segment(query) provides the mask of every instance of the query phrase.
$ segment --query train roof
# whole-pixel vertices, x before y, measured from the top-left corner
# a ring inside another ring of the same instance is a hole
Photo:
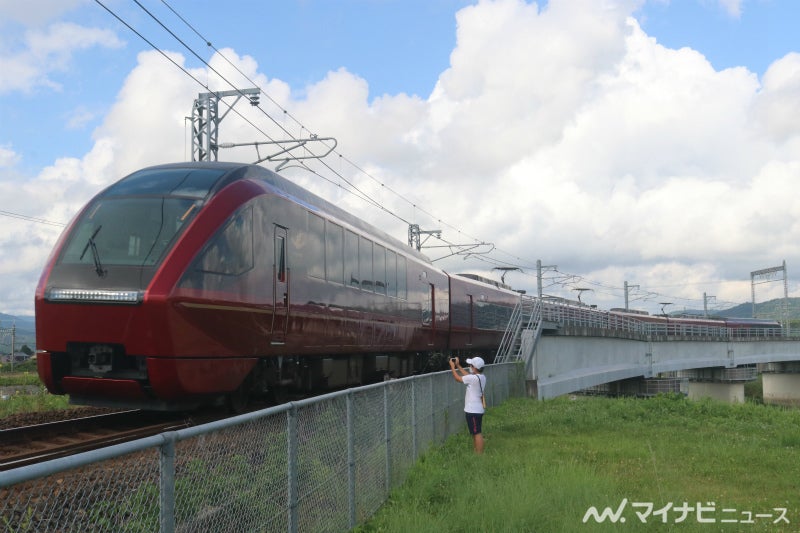
[[[229,184],[239,180],[257,180],[265,182],[278,194],[304,206],[312,211],[328,214],[366,233],[389,243],[406,254],[411,255],[426,263],[430,263],[430,259],[425,255],[385,232],[274,172],[258,165],[232,162],[182,162],[147,167],[134,172],[108,187],[99,195],[104,196],[137,195],[146,195],[150,194],[188,196],[206,201]]]
[[[513,290],[511,286],[482,276],[477,274],[467,273],[458,273],[454,275],[470,279],[477,281],[500,288],[509,290]]]

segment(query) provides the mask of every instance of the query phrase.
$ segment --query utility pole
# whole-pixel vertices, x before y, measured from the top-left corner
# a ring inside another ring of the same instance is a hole
[[[790,336],[790,322],[788,314],[789,312],[788,289],[788,273],[786,269],[786,263],[784,259],[783,263],[784,277],[784,315],[786,320],[785,324],[786,332],[786,337]]]
[[[537,268],[537,290],[538,298],[542,298],[543,294],[543,290],[542,275],[543,271],[552,270],[558,269],[556,265],[542,266],[541,260],[537,260],[536,264]]]
[[[629,285],[627,281],[625,281],[624,284],[624,296],[625,312],[629,311],[629,289],[633,289],[633,288],[637,289],[641,287],[638,285]]]
[[[712,295],[707,295],[704,291],[703,295],[704,307],[704,317],[708,318],[708,301],[713,298],[717,298],[716,297]]]
[[[777,273],[781,272],[783,276],[784,300],[781,310],[781,323],[785,330],[788,336],[790,327],[788,317],[788,277],[786,265],[786,261],[783,260],[782,265],[774,267],[759,270],[751,272],[751,290],[752,312],[752,317],[756,319],[755,285],[765,283],[776,281]]]
[[[11,333],[11,371],[13,372],[14,368],[15,356],[15,323],[12,324]]]
[[[192,114],[192,161],[217,161],[219,124],[238,100],[244,96],[248,98],[252,106],[259,105],[260,89],[256,88],[247,89],[200,93],[194,103]],[[220,117],[218,106],[220,98],[233,97],[237,98],[229,107]]]
[[[432,235],[440,239],[441,237],[441,230],[421,230],[418,224],[409,224],[408,240],[409,246],[416,248],[416,250],[420,251],[423,245],[428,239]],[[424,241],[421,241],[420,235],[427,235]]]

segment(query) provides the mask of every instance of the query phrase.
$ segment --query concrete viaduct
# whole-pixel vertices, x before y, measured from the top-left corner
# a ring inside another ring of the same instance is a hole
[[[496,360],[500,362],[517,360],[525,363],[527,387],[529,395],[543,399],[578,391],[596,390],[600,392],[644,395],[674,391],[677,383],[690,397],[710,397],[728,401],[744,401],[744,382],[756,379],[758,373],[762,373],[764,402],[800,406],[800,338],[789,338],[780,330],[736,330],[698,325],[654,324],[569,302],[553,302],[523,295],[520,305],[513,315]]]

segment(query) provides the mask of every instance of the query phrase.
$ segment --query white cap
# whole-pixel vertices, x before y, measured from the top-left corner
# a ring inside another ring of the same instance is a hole
[[[466,360],[466,364],[473,366],[477,369],[479,370],[483,368],[485,364],[483,359],[480,357],[474,357],[476,358],[471,358]]]

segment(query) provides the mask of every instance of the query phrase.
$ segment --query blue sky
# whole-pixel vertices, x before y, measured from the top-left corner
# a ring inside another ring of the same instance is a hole
[[[419,216],[421,225],[444,222],[452,243],[464,238],[493,242],[499,254],[492,258],[529,268],[536,258],[560,268],[551,290],[573,298],[575,286],[592,286],[600,307],[619,306],[623,281],[642,286],[639,302],[646,307],[663,295],[692,307],[704,291],[732,304],[749,300],[749,271],[799,259],[797,206],[774,201],[797,177],[798,128],[783,117],[798,116],[798,68],[800,3],[787,0],[562,0],[536,5],[519,1],[407,0],[175,1],[168,4],[226,56],[246,70],[298,120],[320,134],[337,137],[340,153],[371,175],[344,168],[368,185],[378,179],[400,195],[381,199],[406,220]],[[185,121],[196,93],[204,91],[93,0],[37,0],[23,3],[2,0],[0,14],[0,211],[63,224],[98,189],[141,165],[186,158]],[[0,245],[0,312],[32,311],[32,290],[58,228],[0,214],[5,230]],[[197,73],[206,67],[132,1],[102,0],[107,8]],[[140,2],[206,61],[215,54],[160,1]],[[405,241],[403,224],[364,211],[364,216]],[[492,264],[458,257],[443,268],[491,271]],[[337,193],[298,175],[300,183],[333,200]],[[691,239],[684,235],[710,216],[715,225]],[[643,222],[637,230],[608,205],[636,215]],[[523,274],[512,283],[530,289],[536,281]],[[535,197],[526,204],[498,207],[518,200],[522,191]],[[501,191],[486,197],[485,183],[499,184]],[[227,132],[240,132],[233,119]]]
[[[471,3],[463,0],[404,1],[400,0],[313,0],[264,2],[251,0],[228,3],[220,10],[220,3],[207,0],[177,1],[168,3],[217,48],[227,47],[254,56],[268,76],[286,81],[297,92],[325,77],[329,71],[345,68],[369,81],[371,95],[406,93],[428,96],[441,72],[448,66],[450,53],[455,45],[455,11]],[[136,64],[136,53],[150,46],[95,2],[86,2],[83,7],[64,13],[63,21],[112,29],[125,44],[120,48],[95,47],[74,53],[68,69],[51,76],[63,88],[55,93],[35,87],[31,92],[0,95],[0,112],[4,118],[0,127],[0,140],[27,147],[25,163],[31,171],[64,153],[88,152],[92,143],[90,136],[73,134],[75,130],[89,130],[101,120],[103,112],[112,104],[124,79]],[[159,46],[183,53],[190,65],[202,64],[155,24],[150,17],[132,3],[111,0],[103,3]],[[151,1],[142,3],[205,58],[209,57],[211,50],[162,4]],[[4,28],[13,30],[18,40],[11,46],[19,46],[25,26],[11,23]],[[42,128],[44,124],[59,140],[55,142],[43,139]]]
[[[711,1],[678,0],[669,2],[648,2],[638,15],[646,32],[654,37],[662,44],[671,48],[690,47],[701,52],[717,69],[745,66],[760,76],[774,60],[800,48],[800,35],[794,30],[800,17],[800,4],[787,0],[760,0],[741,2],[738,16],[734,15],[722,5]]]

